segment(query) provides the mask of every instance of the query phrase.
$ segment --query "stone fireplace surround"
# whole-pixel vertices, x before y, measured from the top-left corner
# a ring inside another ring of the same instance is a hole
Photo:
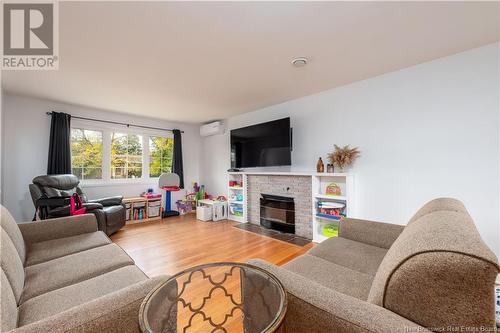
[[[269,175],[247,174],[247,202],[248,222],[256,225],[260,225],[260,200],[261,194],[269,194],[289,197],[293,197],[295,201],[295,234],[304,238],[313,239],[312,212],[312,191],[311,176],[301,175]]]

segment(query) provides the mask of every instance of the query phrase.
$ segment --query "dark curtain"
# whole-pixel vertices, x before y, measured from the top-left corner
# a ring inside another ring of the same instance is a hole
[[[180,177],[180,188],[183,189],[184,187],[183,167],[182,150],[182,146],[181,131],[177,129],[173,129],[174,138],[173,153],[172,172],[176,174]]]
[[[71,115],[59,112],[52,112],[51,115],[50,137],[48,159],[47,174],[51,175],[54,174],[71,174],[71,161],[70,138],[70,127]]]

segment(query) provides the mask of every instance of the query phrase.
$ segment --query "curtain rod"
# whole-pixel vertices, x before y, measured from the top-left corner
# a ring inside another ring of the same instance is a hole
[[[156,130],[169,131],[173,131],[173,129],[169,129],[154,127],[139,125],[125,123],[113,121],[91,118],[76,116],[71,115],[72,118],[85,120],[99,122],[111,124],[121,125],[129,127],[134,127],[148,129]],[[53,112],[46,112],[46,114],[51,116]],[[185,132],[181,130],[181,134]]]

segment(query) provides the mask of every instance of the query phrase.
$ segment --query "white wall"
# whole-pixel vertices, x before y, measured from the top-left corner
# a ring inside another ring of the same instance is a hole
[[[3,151],[3,125],[4,105],[4,92],[2,87],[0,87],[0,151]],[[3,169],[4,159],[3,154],[4,153],[0,154],[0,204],[3,204],[3,185],[4,187],[3,180],[3,173],[4,167]],[[1,81],[1,70],[0,72],[0,83]]]
[[[493,44],[345,86],[230,118],[226,120],[229,129],[290,116],[294,134],[292,160],[293,168],[299,170],[314,170],[319,155],[324,158],[333,148],[333,144],[358,146],[363,153],[352,170],[355,175],[356,217],[405,224],[415,211],[428,200],[438,197],[447,196],[459,198],[465,203],[485,241],[500,255],[499,190],[499,150],[499,44]],[[202,180],[210,191],[225,192],[225,172],[229,166],[229,139],[227,134],[206,138],[203,143],[202,158]]]
[[[185,186],[190,189],[192,181],[199,181],[199,166],[200,146],[199,125],[175,123],[154,119],[138,117],[107,111],[54,102],[40,99],[23,97],[4,93],[4,111],[2,140],[4,144],[1,155],[4,159],[4,204],[18,221],[31,220],[34,210],[28,189],[28,185],[35,176],[45,174],[47,165],[50,119],[45,113],[52,110],[66,112],[76,116],[81,116],[170,129],[177,128],[186,131],[182,136]],[[96,198],[115,195],[136,196],[150,187],[156,188],[156,182],[151,180],[136,184],[126,184],[99,186],[82,186],[90,198]],[[181,191],[174,196],[174,200],[182,195]],[[117,130],[125,127],[116,125]]]

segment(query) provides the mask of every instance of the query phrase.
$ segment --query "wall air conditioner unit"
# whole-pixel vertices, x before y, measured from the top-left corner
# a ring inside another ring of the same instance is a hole
[[[224,133],[224,127],[222,121],[216,121],[201,126],[200,129],[200,136],[205,137]]]

